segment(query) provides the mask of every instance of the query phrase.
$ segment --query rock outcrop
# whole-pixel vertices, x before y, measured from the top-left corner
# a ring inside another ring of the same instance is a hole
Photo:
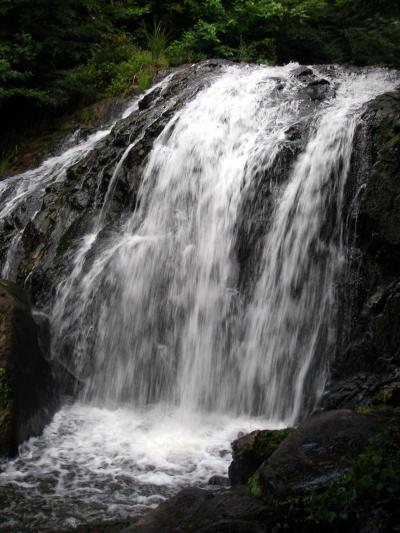
[[[0,279],[0,455],[12,455],[16,452],[18,445],[30,437],[39,435],[52,416],[57,405],[55,387],[49,363],[45,360],[39,344],[37,327],[32,317],[29,299],[26,292],[13,283]]]
[[[288,436],[277,449],[274,453],[267,457],[257,472],[257,480],[260,484],[260,494],[280,496],[302,493],[309,491],[326,487],[330,481],[340,476],[351,466],[354,461],[367,447],[371,438],[392,428],[395,430],[399,428],[399,419],[395,415],[393,420],[377,415],[359,414],[349,410],[328,411],[329,412],[313,417],[300,425],[298,429]]]
[[[340,297],[340,312],[338,346],[332,365],[332,375],[323,404],[325,408],[353,407],[371,404],[375,394],[385,387],[398,387],[400,383],[400,90],[378,97],[366,106],[355,140],[352,167],[347,187],[348,208],[345,214],[350,232],[348,247],[348,264]]]

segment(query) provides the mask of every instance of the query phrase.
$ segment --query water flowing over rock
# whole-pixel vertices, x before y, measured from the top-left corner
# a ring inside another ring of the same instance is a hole
[[[0,257],[3,275],[30,289],[34,304],[48,319],[51,331],[51,356],[60,377],[60,386],[80,402],[62,409],[39,441],[27,443],[18,460],[5,466],[4,482],[22,473],[29,482],[41,475],[56,475],[59,500],[46,499],[51,523],[57,523],[60,504],[70,518],[76,500],[89,490],[99,507],[90,517],[108,518],[113,479],[120,479],[116,515],[123,517],[135,507],[137,514],[189,484],[205,484],[212,474],[224,476],[229,462],[229,443],[241,431],[282,428],[302,420],[319,405],[335,355],[338,367],[345,361],[354,302],[363,299],[345,287],[356,269],[352,253],[360,249],[371,258],[367,286],[378,292],[379,282],[369,280],[375,268],[368,222],[380,217],[380,208],[374,204],[374,157],[384,158],[391,176],[389,154],[392,132],[382,139],[370,140],[376,122],[390,115],[387,92],[395,89],[399,74],[385,69],[347,69],[334,66],[322,67],[235,65],[225,61],[209,61],[175,70],[116,118],[114,127],[98,131],[85,139],[71,139],[68,149],[44,162],[40,168],[0,181],[2,243]],[[381,343],[393,352],[395,338],[386,336],[384,323],[395,313],[397,299],[395,285],[384,285],[387,313],[375,323]],[[341,379],[335,366],[325,401],[335,405],[335,384]],[[397,247],[396,230],[385,219],[385,245]],[[48,487],[40,487],[29,496],[36,502],[55,493]],[[369,171],[365,197],[360,192],[362,169]],[[362,159],[362,139],[372,148],[368,158]],[[87,520],[86,509],[81,509],[77,521]],[[13,495],[25,506],[24,494]],[[94,496],[96,482],[102,488]],[[104,473],[98,478],[99,463]]]

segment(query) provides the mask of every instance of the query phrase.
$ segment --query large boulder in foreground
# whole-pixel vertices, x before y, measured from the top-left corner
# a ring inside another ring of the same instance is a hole
[[[284,496],[304,493],[309,491],[326,487],[330,481],[339,477],[351,467],[354,462],[367,447],[374,436],[393,431],[398,431],[400,427],[400,417],[394,413],[370,414],[359,414],[350,410],[338,410],[321,414],[311,418],[302,424],[282,442],[275,452],[264,462],[250,482],[251,491],[260,495]]]
[[[12,455],[16,453],[18,445],[30,437],[39,435],[50,420],[57,405],[54,383],[50,366],[42,354],[39,344],[37,328],[32,316],[29,298],[26,292],[13,283],[5,280],[0,280],[0,455]]]
[[[257,533],[265,532],[265,525],[256,519],[265,506],[262,501],[250,496],[244,488],[215,493],[196,488],[189,488],[183,490],[175,496],[163,503],[156,509],[150,512],[131,526],[123,530],[124,533],[163,533],[200,531],[210,533]]]
[[[291,428],[280,430],[256,430],[240,437],[231,443],[232,449],[232,462],[229,468],[229,479],[232,486],[243,484],[247,484],[249,478],[253,475],[263,462],[267,460],[280,444],[294,429]]]

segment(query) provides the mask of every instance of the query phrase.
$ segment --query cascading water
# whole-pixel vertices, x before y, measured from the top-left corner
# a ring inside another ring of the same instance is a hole
[[[276,97],[274,90],[276,83],[262,68],[251,71],[245,77],[240,69],[235,69],[203,92],[172,119],[156,142],[145,171],[140,195],[140,205],[116,236],[112,235],[83,276],[60,287],[60,295],[56,303],[52,322],[55,335],[54,354],[67,336],[74,336],[74,352],[84,359],[79,363],[87,381],[83,399],[130,401],[137,405],[162,401],[187,408],[226,411],[232,405],[232,384],[236,381],[228,346],[229,337],[235,334],[235,317],[232,313],[237,271],[233,247],[238,206],[243,188],[251,178],[247,163],[255,159],[261,145],[266,159],[273,159],[286,128],[299,117],[298,101]],[[289,67],[279,72],[287,77]],[[86,238],[81,247],[86,250]]]
[[[25,443],[19,458],[4,465],[0,485],[10,483],[14,488],[13,500],[24,501],[22,487],[29,487],[30,497],[45,508],[46,518],[67,523],[139,513],[186,484],[205,483],[212,473],[223,474],[229,462],[229,442],[241,430],[290,425],[315,406],[324,387],[329,357],[335,343],[335,286],[345,258],[342,212],[344,189],[350,163],[353,137],[363,103],[394,87],[396,75],[378,69],[352,74],[337,68],[325,75],[336,88],[336,95],[309,107],[302,83],[292,75],[295,65],[283,67],[226,67],[223,73],[175,114],[156,140],[144,170],[137,206],[133,213],[122,213],[117,224],[106,228],[106,216],[118,173],[136,139],[131,139],[111,179],[102,210],[77,248],[70,274],[59,284],[51,315],[53,340],[52,353],[80,379],[80,403],[61,409],[42,437]],[[239,288],[240,265],[236,249],[241,217],[255,217],[251,209],[243,214],[243,201],[254,193],[254,182],[262,175],[275,202],[259,237],[260,255],[244,295]],[[303,123],[302,153],[293,152],[288,174],[272,180],[270,172],[287,146],[287,132],[298,123]],[[76,502],[87,501],[84,510],[73,509]]]

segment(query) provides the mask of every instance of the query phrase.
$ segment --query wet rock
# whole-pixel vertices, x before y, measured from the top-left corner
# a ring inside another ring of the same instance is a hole
[[[258,269],[264,244],[264,238],[270,226],[271,218],[276,200],[276,184],[284,183],[289,178],[293,163],[298,155],[304,147],[307,136],[309,123],[306,117],[284,132],[286,137],[275,157],[275,162],[272,166],[269,161],[260,159],[254,169],[252,182],[243,194],[239,207],[235,249],[239,266],[239,277],[238,284],[242,294],[246,295],[251,287],[251,281],[257,279],[259,275]]]
[[[354,408],[373,405],[375,400],[376,395],[380,393],[380,391],[397,386],[397,381],[400,380],[400,371],[393,374],[377,374],[365,372],[360,372],[350,377],[339,380],[334,379],[328,383],[327,391],[321,402],[321,408],[327,410],[339,408]]]
[[[253,494],[255,488],[262,494],[272,494],[278,496],[292,495],[326,487],[329,482],[343,474],[368,445],[371,437],[393,427],[399,428],[399,417],[394,418],[376,415],[358,414],[349,410],[337,410],[315,416],[302,424],[282,442],[275,452],[265,461],[250,481],[253,485]]]
[[[213,475],[208,481],[208,484],[214,486],[219,486],[223,487],[231,485],[230,484],[229,478],[222,476],[217,475]]]
[[[195,488],[189,488],[181,491],[174,497],[163,503],[156,509],[137,521],[134,525],[124,530],[124,533],[152,533],[187,532],[233,532],[241,533],[265,531],[265,526],[253,517],[266,506],[262,501],[252,497],[244,490],[233,490],[224,492],[214,493]]]
[[[30,437],[39,435],[50,420],[57,406],[57,401],[54,382],[49,364],[45,359],[39,345],[37,328],[32,316],[29,299],[26,292],[13,283],[5,280],[0,280],[0,454],[13,455],[17,450],[17,446]]]
[[[367,405],[381,387],[389,386],[399,380],[400,370],[400,168],[400,89],[378,97],[367,105],[360,126],[357,130],[351,167],[346,189],[347,205],[345,212],[347,224],[352,230],[349,241],[349,260],[341,288],[337,353],[332,365],[331,377],[323,405],[328,408]]]
[[[314,74],[312,70],[308,67],[304,66],[299,66],[291,71],[291,74],[295,77],[301,81],[304,81],[314,76]]]
[[[318,79],[313,81],[308,84],[306,89],[307,93],[312,100],[317,100],[321,101],[334,96],[335,92],[331,86],[328,80],[324,79]]]
[[[161,93],[161,87],[157,87],[157,88],[147,94],[138,102],[138,106],[140,110],[148,109],[159,96]]]
[[[232,485],[242,484],[246,484],[248,480],[261,465],[277,448],[282,441],[292,432],[291,428],[283,430],[257,430],[243,436],[232,442],[232,452],[233,460],[229,468],[229,478]]]

